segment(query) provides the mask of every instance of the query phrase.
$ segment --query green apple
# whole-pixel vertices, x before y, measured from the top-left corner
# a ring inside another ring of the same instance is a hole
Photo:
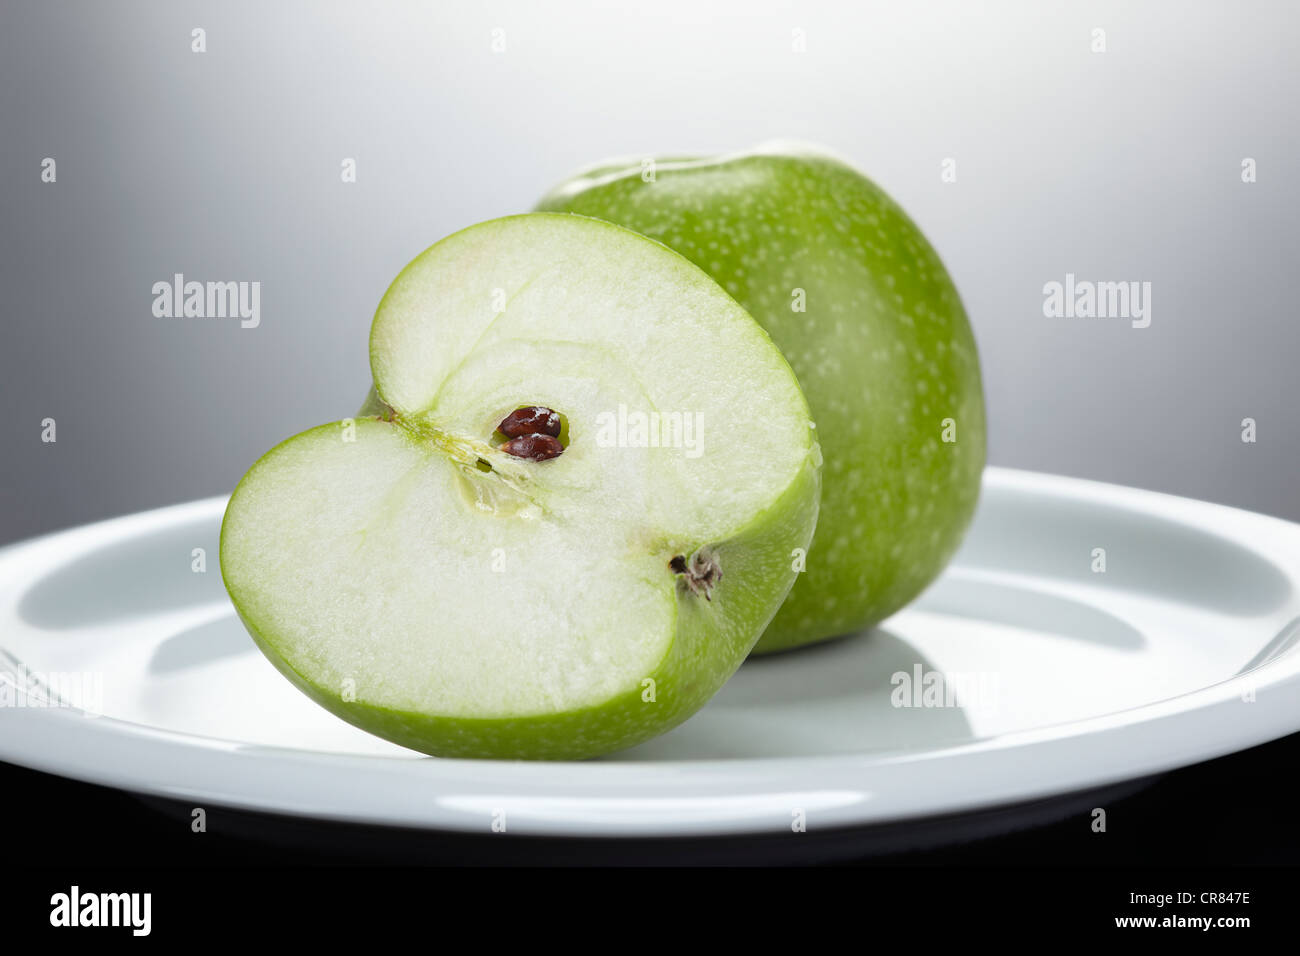
[[[797,578],[791,556],[810,543],[818,509],[821,457],[809,410],[791,369],[762,328],[704,272],[658,243],[609,223],[571,215],[531,214],[479,224],[439,242],[410,263],[387,290],[369,337],[375,415],[323,425],[284,441],[255,463],[233,493],[222,527],[220,567],[233,602],[255,641],[282,673],[320,704],[358,726],[411,748],[442,756],[577,759],[633,745],[679,724],[711,697],[743,661]]]
[[[956,289],[934,249],[900,207],[875,184],[843,162],[815,149],[774,145],[746,153],[691,159],[610,161],[579,174],[544,197],[539,208],[578,213],[619,223],[665,243],[706,270],[761,323],[791,363],[810,403],[826,460],[821,517],[805,571],[755,651],[779,650],[867,628],[905,605],[938,575],[956,549],[975,509],[985,457],[985,416],[976,345]]]

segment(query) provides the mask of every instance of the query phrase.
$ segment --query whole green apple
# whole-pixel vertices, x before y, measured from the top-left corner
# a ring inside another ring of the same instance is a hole
[[[809,546],[817,516],[821,458],[808,407],[791,369],[765,332],[704,272],[658,243],[611,223],[572,215],[531,214],[479,224],[439,242],[410,263],[388,288],[371,327],[370,358],[375,389],[368,415],[314,428],[278,444],[252,466],[232,495],[221,530],[221,570],[232,600],[260,649],[293,684],[343,719],[406,746],[443,757],[582,758],[633,745],[675,726],[701,707],[741,664],[795,582],[789,553]]]
[[[610,161],[584,171],[543,197],[539,209],[585,214],[627,226],[678,251],[712,275],[768,332],[794,368],[812,409],[825,459],[821,516],[806,565],[789,598],[756,647],[756,652],[774,651],[866,628],[908,603],[937,576],[957,548],[976,506],[985,456],[985,415],[976,345],[958,293],[936,252],[903,210],[874,183],[840,160],[814,149],[776,145],[714,158]]]

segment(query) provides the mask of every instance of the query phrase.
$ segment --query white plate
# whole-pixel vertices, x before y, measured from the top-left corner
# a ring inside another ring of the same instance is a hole
[[[0,759],[57,774],[188,802],[332,819],[487,833],[504,818],[507,832],[545,835],[675,836],[789,831],[797,818],[813,829],[869,825],[984,808],[1132,780],[1274,739],[1300,729],[1300,525],[1219,506],[1116,486],[989,468],[978,518],[954,564],[918,602],[871,633],[748,664],[701,713],[670,734],[612,758],[575,765],[430,759],[374,738],[329,715],[290,686],[256,650],[232,611],[215,565],[223,499],[205,500],[79,528],[0,550],[0,670],[11,706],[0,707]],[[900,677],[918,670],[960,688],[952,706],[896,707]],[[71,706],[40,706],[36,681],[103,714],[94,718]],[[207,572],[191,570],[196,547],[206,549]],[[1105,549],[1105,573],[1093,571],[1097,548]]]

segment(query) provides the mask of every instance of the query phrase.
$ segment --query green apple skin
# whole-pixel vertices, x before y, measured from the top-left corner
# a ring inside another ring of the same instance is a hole
[[[320,510],[305,481],[299,481],[283,462],[304,457],[326,474],[353,455],[366,456],[371,448],[408,447],[430,455],[422,429],[430,419],[424,408],[405,408],[386,386],[374,331],[371,343],[375,382],[358,418],[314,428],[276,445],[253,465],[233,493],[221,528],[222,577],[242,621],[261,651],[288,680],[323,707],[357,727],[425,754],[457,758],[579,760],[626,748],[666,732],[696,712],[736,671],[783,603],[797,577],[790,552],[810,545],[819,512],[822,456],[808,406],[791,369],[762,329],[703,272],[670,250],[620,226],[575,215],[530,214],[473,226],[435,245],[404,270],[382,302],[374,324],[395,324],[390,299],[400,299],[423,272],[454,275],[468,262],[467,282],[487,290],[504,283],[490,273],[499,248],[536,248],[542,256],[570,245],[582,254],[568,257],[603,272],[595,281],[615,284],[625,299],[636,295],[626,277],[637,273],[658,299],[666,291],[685,295],[715,318],[714,336],[723,331],[744,346],[749,364],[784,410],[789,471],[761,508],[715,519],[724,531],[705,540],[725,572],[706,600],[681,585],[666,565],[653,597],[670,610],[670,638],[658,662],[594,705],[516,715],[467,716],[378,703],[363,690],[349,697],[303,668],[302,633],[286,634],[283,614],[261,584],[279,563],[299,562],[336,545],[331,522],[289,547],[273,541],[249,545],[255,528]],[[586,590],[599,587],[587,565],[547,569],[555,577],[547,595],[569,586]],[[733,452],[722,457],[721,475],[735,465],[737,451],[752,464],[764,455],[740,434],[712,439]],[[553,263],[541,264],[532,292],[551,281],[572,289],[583,280]],[[676,312],[672,340],[691,350],[695,329]],[[345,491],[355,500],[381,494],[380,488],[353,482]],[[477,454],[497,467],[508,467],[499,451],[480,443]],[[653,541],[647,546],[666,559],[682,542]],[[737,355],[734,351],[711,368],[725,379]],[[708,502],[717,483],[704,483],[688,492]],[[337,440],[342,423],[355,429],[355,439],[346,445]],[[374,573],[358,561],[346,566],[348,577]],[[555,463],[546,462],[533,480],[543,487]],[[293,623],[311,642],[317,626]],[[469,479],[487,481],[473,466],[462,466]],[[547,331],[544,324],[529,327],[540,343]],[[730,399],[709,420],[724,421]],[[529,402],[535,395],[525,386],[518,398]],[[499,576],[489,586],[499,604]],[[445,601],[461,601],[462,594],[448,593]],[[442,249],[445,265],[433,267]],[[612,321],[605,311],[591,318]],[[284,504],[265,504],[273,496]]]
[[[775,145],[736,155],[655,162],[653,177],[644,176],[642,159],[606,162],[580,173],[545,196],[538,208],[604,218],[661,241],[706,270],[765,327],[794,369],[811,405],[825,459],[821,516],[805,571],[754,652],[777,651],[868,628],[907,604],[939,574],[960,544],[977,502],[986,450],[984,401],[976,345],[958,292],[934,249],[900,207],[877,185],[840,160],[813,148]]]

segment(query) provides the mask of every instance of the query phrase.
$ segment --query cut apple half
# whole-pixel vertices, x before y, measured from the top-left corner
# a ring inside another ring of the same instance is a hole
[[[413,749],[441,756],[577,759],[629,746],[675,726],[700,707],[738,667],[790,589],[816,520],[820,458],[806,403],[790,368],[762,329],[714,282],[679,254],[621,227],[579,216],[543,213],[506,218],[471,227],[432,246],[400,273],[379,305],[369,340],[375,389],[361,417],[311,429],[273,448],[254,465],[233,493],[222,528],[221,565],[227,588],[254,640],[290,681],[342,718]],[[544,437],[552,457],[529,457]]]

